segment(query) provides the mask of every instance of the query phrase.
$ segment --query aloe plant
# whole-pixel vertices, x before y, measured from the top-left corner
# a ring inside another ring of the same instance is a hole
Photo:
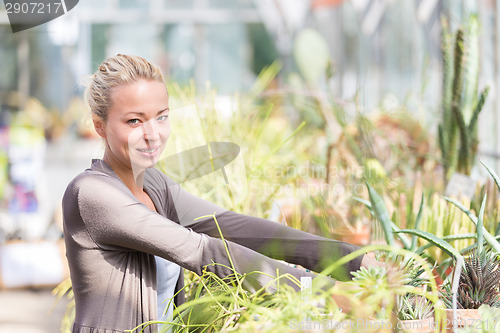
[[[489,88],[484,88],[477,96],[479,69],[479,25],[477,15],[472,15],[465,25],[461,26],[454,34],[450,31],[447,22],[443,19],[442,40],[443,68],[442,99],[442,109],[443,115],[442,120],[438,127],[439,141],[446,178],[449,179],[454,172],[458,172],[469,175],[475,160],[478,144],[478,131],[477,126],[479,114],[483,108]]]
[[[405,229],[401,230],[391,219],[384,202],[380,195],[368,184],[367,184],[370,200],[370,202],[360,199],[356,199],[363,203],[371,210],[373,214],[382,225],[387,243],[389,245],[394,245],[394,236],[398,237],[399,240],[405,249],[421,254],[427,247],[417,247],[417,237],[422,238],[426,240],[431,244],[438,247],[454,258],[460,256],[459,251],[449,244],[448,241],[453,240],[453,237],[448,237],[448,239],[444,239],[426,231],[420,230],[418,228],[421,222],[424,209],[424,197],[422,196],[420,207],[414,225],[414,229]],[[408,234],[412,235],[411,242],[404,234]],[[461,235],[457,235],[457,237],[461,237]]]
[[[397,315],[399,320],[410,320],[423,319],[430,318],[434,311],[433,307],[431,302],[424,298],[416,296],[412,294],[409,294],[398,297],[397,302]]]
[[[477,241],[476,243],[479,250],[482,250],[483,244],[483,239],[487,243],[489,247],[498,253],[500,253],[500,242],[485,228],[483,224],[484,216],[484,212],[486,204],[486,200],[487,196],[485,195],[482,202],[478,217],[476,217],[474,213],[459,202],[451,198],[444,198],[448,201],[453,204],[465,213],[476,226],[477,231]],[[483,163],[482,163],[491,176],[494,180],[500,191],[500,182],[499,178],[495,172]]]
[[[396,307],[397,315],[399,320],[406,320],[425,319],[431,317],[434,312],[433,303],[425,297],[419,296],[412,293],[406,293],[397,297]],[[399,268],[407,273],[408,277],[407,285],[419,288],[425,288],[430,284],[428,279],[425,278],[423,274],[425,271],[421,264],[416,262],[413,258],[410,258],[402,261]]]

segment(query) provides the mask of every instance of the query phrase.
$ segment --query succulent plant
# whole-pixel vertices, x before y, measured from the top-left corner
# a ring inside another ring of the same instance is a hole
[[[424,297],[411,294],[405,294],[407,295],[398,296],[397,301],[397,313],[398,319],[403,320],[409,320],[424,319],[428,318],[432,316],[434,312],[433,304],[429,300]]]
[[[442,155],[442,159],[448,180],[454,172],[458,172],[469,175],[474,164],[478,146],[478,118],[487,97],[489,88],[484,88],[479,94],[477,93],[479,72],[479,22],[476,15],[472,15],[464,26],[461,26],[453,35],[449,30],[447,22],[443,21],[442,38],[443,64],[444,71],[443,78],[443,98],[442,102],[443,118],[439,126],[439,142]]]
[[[464,265],[461,272],[459,285],[457,295],[457,309],[478,309],[481,305],[486,304],[493,307],[500,307],[500,293],[499,289],[500,283],[500,260],[497,255],[489,251],[481,251],[473,250],[468,256],[464,258]],[[445,284],[443,294],[443,301],[448,308],[452,308],[452,301],[451,284]]]
[[[397,295],[396,311],[398,319],[403,320],[425,319],[431,317],[434,312],[433,303],[425,297],[410,292],[403,295]],[[405,272],[407,277],[406,285],[418,288],[422,290],[426,290],[430,283],[428,278],[425,275],[425,270],[420,263],[416,262],[413,258],[403,258],[399,265],[399,270]]]

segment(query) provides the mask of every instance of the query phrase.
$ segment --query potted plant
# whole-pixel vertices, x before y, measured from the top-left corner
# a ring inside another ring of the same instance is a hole
[[[426,298],[412,294],[407,294],[398,298],[397,307],[398,325],[397,327],[408,333],[416,333],[433,332],[435,323],[433,314],[434,310],[431,302],[426,299]]]
[[[402,288],[407,281],[407,277],[400,271],[396,272],[400,274],[388,274],[386,267],[374,267],[366,268],[362,267],[359,271],[353,273],[352,286],[353,296],[367,306],[361,308],[361,313],[355,313],[360,309],[356,309],[353,314],[357,319],[362,318],[363,327],[360,330],[364,332],[392,332],[392,328],[395,320],[393,313],[396,296],[403,293]]]
[[[410,292],[397,297],[396,311],[398,320],[398,325],[396,326],[406,332],[418,333],[429,332],[433,332],[435,323],[434,320],[434,308],[432,302],[423,296]],[[421,264],[418,264],[411,258],[404,261],[400,266],[401,270],[406,271],[409,278],[408,285],[425,291],[429,284],[429,280],[423,276],[424,270]]]
[[[453,326],[455,320],[457,320],[457,327],[474,326],[480,321],[479,307],[485,304],[496,308],[500,307],[500,293],[499,289],[500,281],[500,260],[497,254],[490,252],[492,251],[475,248],[464,259],[460,274],[455,274],[453,278],[457,277],[459,279],[456,294],[456,308],[457,314],[456,319],[453,316],[453,296],[452,289],[453,281],[447,283],[443,286],[442,299],[448,309],[446,311],[447,315],[446,326]]]
[[[447,308],[447,318],[444,329],[453,329],[457,327],[470,326],[480,321],[480,315],[477,309],[484,304],[494,307],[500,307],[500,259],[498,255],[500,244],[483,226],[484,214],[487,198],[485,194],[477,217],[469,210],[458,202],[449,198],[445,198],[464,212],[476,226],[476,244],[463,250],[465,258],[455,252],[451,253],[458,264],[453,275],[452,281],[448,281],[443,287],[442,298]],[[500,181],[497,175],[493,171],[483,164],[494,180],[500,190]],[[453,312],[452,308],[456,309],[456,318]],[[485,241],[488,248],[484,247]]]

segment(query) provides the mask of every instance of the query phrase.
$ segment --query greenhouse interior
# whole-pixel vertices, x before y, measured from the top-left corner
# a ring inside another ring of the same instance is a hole
[[[78,0],[17,1],[4,0],[0,8],[0,281],[0,332],[40,333],[177,332],[500,332],[500,96],[500,4],[492,0]]]

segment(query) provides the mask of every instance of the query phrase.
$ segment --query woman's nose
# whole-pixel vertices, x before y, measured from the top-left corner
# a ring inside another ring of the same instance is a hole
[[[142,126],[145,139],[150,140],[157,140],[159,137],[157,126],[157,125],[153,119],[143,123],[143,126]]]

